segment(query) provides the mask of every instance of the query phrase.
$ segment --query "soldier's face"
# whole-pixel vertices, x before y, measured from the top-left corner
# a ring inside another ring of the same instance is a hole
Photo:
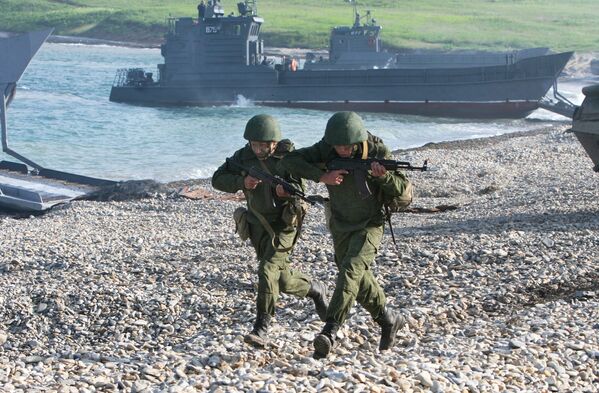
[[[343,158],[350,158],[352,155],[354,151],[355,147],[355,145],[334,145],[333,147],[338,155]]]
[[[264,142],[262,141],[250,141],[250,145],[253,151],[259,160],[264,160],[273,154],[276,148],[277,142],[273,141]]]

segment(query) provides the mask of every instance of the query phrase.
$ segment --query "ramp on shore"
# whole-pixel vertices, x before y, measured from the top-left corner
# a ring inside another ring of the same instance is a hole
[[[115,184],[116,182],[47,169],[9,148],[8,143],[7,108],[15,96],[18,82],[31,60],[51,33],[52,28],[18,35],[6,37],[0,37],[0,89],[0,116],[2,151],[22,162],[0,161],[0,208],[22,211],[43,211],[57,205],[74,199],[81,198],[103,187]]]

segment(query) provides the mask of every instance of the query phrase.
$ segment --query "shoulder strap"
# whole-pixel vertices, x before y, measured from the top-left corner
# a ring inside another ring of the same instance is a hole
[[[299,236],[299,232],[301,228],[301,220],[298,224],[298,229],[295,236],[291,246],[290,247],[282,248],[277,247],[276,244],[278,241],[277,237],[272,227],[268,222],[264,216],[251,207],[251,197],[249,192],[248,195],[248,207],[251,212],[256,216],[265,229],[269,234],[271,238],[271,243],[274,249],[279,252],[285,252],[289,251],[293,248],[297,241]],[[272,175],[272,174],[263,160],[259,160],[259,162],[264,171]]]
[[[271,172],[265,163],[264,160],[258,160],[260,165],[261,165],[261,166],[265,171],[266,172],[271,175],[273,174]]]
[[[388,222],[389,227],[391,234],[393,242],[397,250],[397,245],[391,219],[391,213],[388,206],[385,203],[384,205],[385,215]]]
[[[295,235],[291,246],[287,248],[285,248],[279,249],[275,247],[277,251],[285,252],[290,250],[294,247],[298,240],[300,236],[303,223],[304,215],[302,210],[302,214],[298,217],[298,222]],[[261,160],[259,161],[262,167],[267,173],[272,174],[269,170],[264,161]],[[274,235],[274,230],[273,233]],[[274,247],[274,242],[273,245]]]
[[[276,235],[272,227],[268,222],[265,217],[252,207],[252,201],[251,203],[252,198],[251,193],[247,193],[248,199],[248,210],[251,211],[254,216],[256,216],[264,228],[269,234],[271,238],[271,242],[273,247],[276,250],[278,250],[275,244]]]
[[[368,158],[369,149],[368,148],[368,142],[367,140],[362,142],[362,154],[361,159],[364,160]]]

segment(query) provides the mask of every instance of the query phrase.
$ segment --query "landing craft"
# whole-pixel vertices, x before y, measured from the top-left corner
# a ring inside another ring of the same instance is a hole
[[[468,118],[523,118],[540,107],[540,101],[552,86],[558,99],[556,80],[573,54],[569,52],[526,57],[507,64],[459,68],[411,68],[316,70],[300,69],[295,59],[286,59],[278,65],[264,55],[260,31],[263,21],[257,14],[255,0],[238,4],[239,15],[226,15],[218,0],[211,0],[200,18],[186,17],[170,19],[165,43],[161,46],[164,63],[158,65],[158,75],[138,68],[118,70],[110,95],[110,101],[143,105],[187,105],[208,106],[233,104],[240,95],[259,105],[327,110],[350,110],[364,112],[380,112]],[[551,110],[553,102],[546,102],[544,107]]]
[[[371,11],[367,10],[364,16],[359,15],[354,1],[354,24],[350,26],[342,26],[334,27],[331,31],[329,40],[328,59],[313,53],[307,53],[304,69],[317,70],[370,69],[375,68],[430,69],[463,68],[513,64],[520,60],[532,57],[544,56],[551,53],[548,48],[531,48],[506,52],[458,51],[447,53],[434,53],[430,51],[419,53],[415,51],[408,53],[395,53],[384,49],[380,36],[382,28],[372,16]]]
[[[43,211],[59,204],[82,197],[103,187],[115,184],[115,182],[68,173],[45,168],[11,149],[8,144],[7,108],[15,96],[17,89],[17,83],[30,62],[53,29],[47,29],[6,38],[0,38],[0,97],[0,115],[2,147],[2,151],[15,158],[21,162],[0,161],[0,208],[29,212]]]

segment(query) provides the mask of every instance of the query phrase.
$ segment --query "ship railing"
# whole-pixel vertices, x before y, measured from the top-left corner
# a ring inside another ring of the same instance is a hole
[[[199,24],[200,20],[198,18],[184,17],[172,17],[170,16],[165,18],[165,23],[167,27],[167,34],[176,34],[177,32],[177,23],[181,20],[188,21],[189,25],[195,25]]]
[[[128,69],[124,68],[117,70],[112,86],[115,87],[122,87],[126,85],[126,84]]]
[[[160,79],[159,70],[156,72],[147,72],[141,68],[122,68],[117,70],[113,83],[113,87],[128,87],[132,86],[139,87],[157,83],[155,81]],[[155,74],[157,79],[153,79]]]
[[[170,33],[174,33],[175,31],[175,27],[176,23],[179,18],[177,17],[167,17],[165,20],[167,27],[167,32]]]

